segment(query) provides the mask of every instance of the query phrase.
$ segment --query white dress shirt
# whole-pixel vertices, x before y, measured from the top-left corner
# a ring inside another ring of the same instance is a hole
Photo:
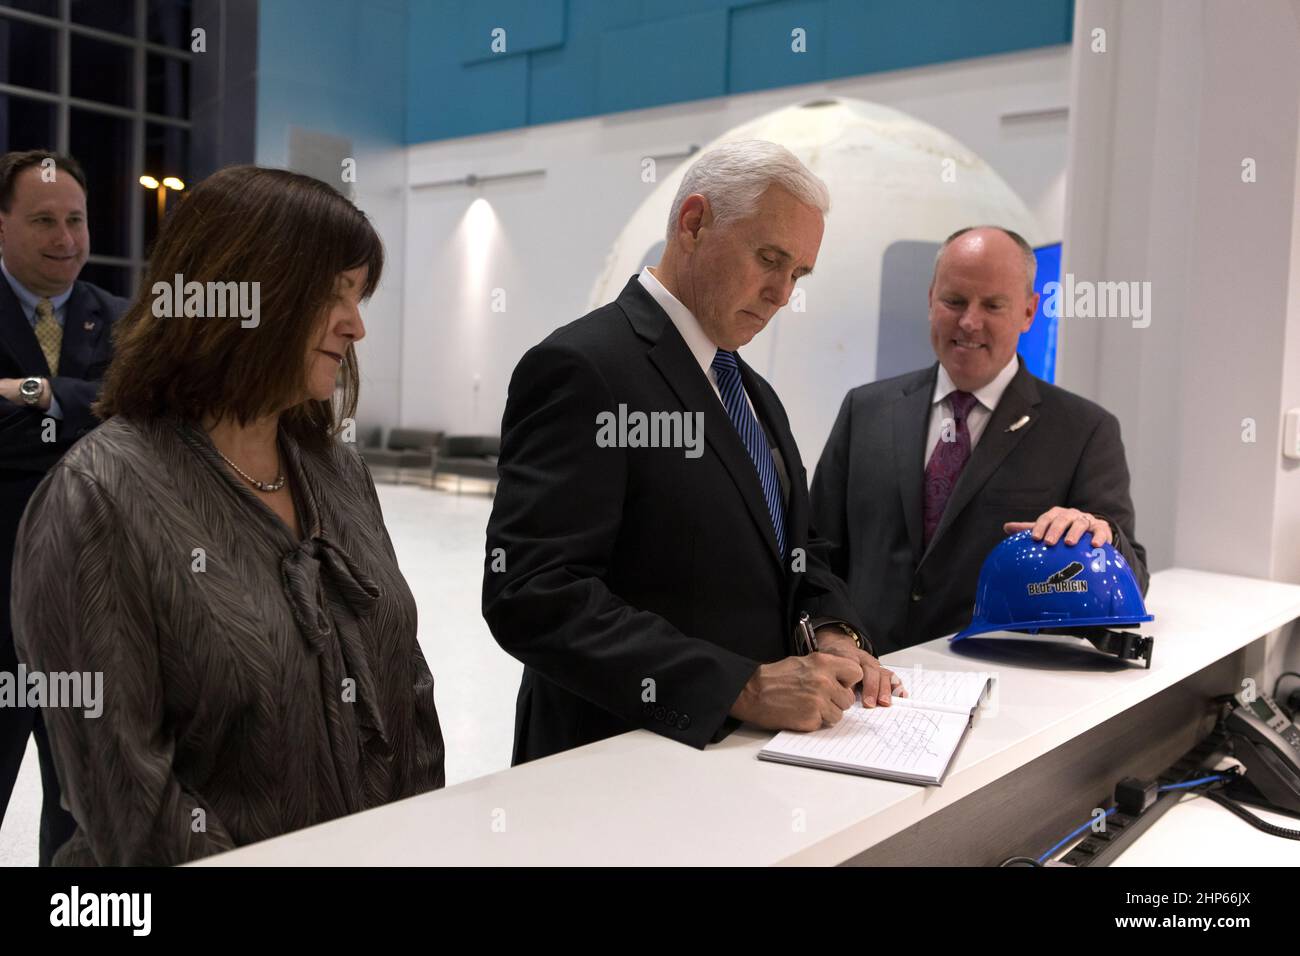
[[[666,313],[684,340],[706,377],[725,412],[729,416],[723,401],[712,364],[719,348],[709,337],[691,311],[666,289],[647,265],[638,276],[639,281]],[[783,494],[788,501],[790,490],[790,481],[784,458],[779,448],[770,438],[755,409],[742,380],[741,389],[751,413],[764,432],[777,472]]]
[[[666,289],[653,273],[650,266],[645,266],[638,276],[639,281],[670,318],[704,373],[720,403],[725,408],[712,364],[719,347],[709,337],[691,311]],[[769,440],[769,446],[781,485],[783,496],[788,507],[791,493],[790,480],[784,457],[779,448]],[[821,617],[812,620],[811,625],[815,630],[830,624],[849,624],[837,618]],[[742,382],[742,392],[755,419],[763,425]]]
[[[1014,354],[1011,359],[995,378],[986,385],[972,393],[977,400],[968,413],[967,426],[973,451],[1002,395],[1018,371],[1018,358]],[[948,397],[957,388],[942,365],[940,364],[932,400],[926,446],[926,459],[927,464],[939,442],[945,421],[953,421],[953,412]]]
[[[722,402],[720,391],[712,364],[719,348],[709,337],[691,311],[666,289],[653,273],[650,266],[645,266],[638,276],[639,281],[667,314],[705,374],[721,404]],[[753,414],[758,418],[752,403],[742,383],[742,390]]]

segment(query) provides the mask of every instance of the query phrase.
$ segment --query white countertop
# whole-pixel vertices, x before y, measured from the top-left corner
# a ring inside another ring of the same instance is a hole
[[[1155,637],[1152,669],[1114,663],[1103,655],[994,639],[959,655],[944,638],[885,656],[886,664],[950,670],[985,670],[997,673],[998,690],[969,733],[942,787],[929,788],[759,761],[755,755],[773,734],[747,726],[702,752],[646,731],[638,731],[209,858],[198,865],[822,865],[842,862],[1300,616],[1300,586],[1172,568],[1153,575],[1147,606],[1157,619],[1140,630]]]

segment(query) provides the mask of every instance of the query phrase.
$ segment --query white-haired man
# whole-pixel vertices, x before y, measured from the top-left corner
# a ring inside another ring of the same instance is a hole
[[[504,417],[498,488],[488,531],[482,610],[497,642],[526,665],[516,706],[515,764],[642,727],[701,748],[744,720],[772,729],[811,730],[839,720],[860,684],[866,706],[887,705],[901,687],[871,654],[843,583],[826,568],[823,543],[810,533],[806,475],[783,408],[773,390],[735,354],[761,330],[815,265],[829,201],[825,185],[782,146],[747,140],[710,150],[690,167],[673,203],[662,260],[631,279],[615,301],[557,330],[523,357],[513,373]]]

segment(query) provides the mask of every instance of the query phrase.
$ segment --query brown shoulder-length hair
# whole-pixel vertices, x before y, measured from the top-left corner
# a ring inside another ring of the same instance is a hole
[[[158,234],[141,287],[126,313],[114,324],[114,353],[95,412],[104,420],[116,415],[144,418],[174,416],[193,423],[208,415],[246,423],[281,410],[280,424],[300,445],[322,449],[355,412],[359,383],[355,349],[349,344],[342,369],[342,402],[299,399],[307,390],[307,354],[317,341],[340,273],[363,266],[368,270],[362,298],[370,297],[379,282],[383,265],[383,244],[364,213],[325,182],[291,171],[244,165],[224,168],[201,182],[169,213]],[[259,324],[246,328],[239,317],[155,317],[155,282],[173,286],[179,275],[181,283],[259,283]]]

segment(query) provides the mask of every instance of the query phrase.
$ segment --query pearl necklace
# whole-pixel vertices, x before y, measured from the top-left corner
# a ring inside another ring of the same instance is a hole
[[[262,482],[250,476],[241,469],[234,462],[218,449],[216,449],[219,455],[228,464],[242,477],[260,491],[265,492],[276,492],[285,486],[286,477],[282,471],[273,482]]]

